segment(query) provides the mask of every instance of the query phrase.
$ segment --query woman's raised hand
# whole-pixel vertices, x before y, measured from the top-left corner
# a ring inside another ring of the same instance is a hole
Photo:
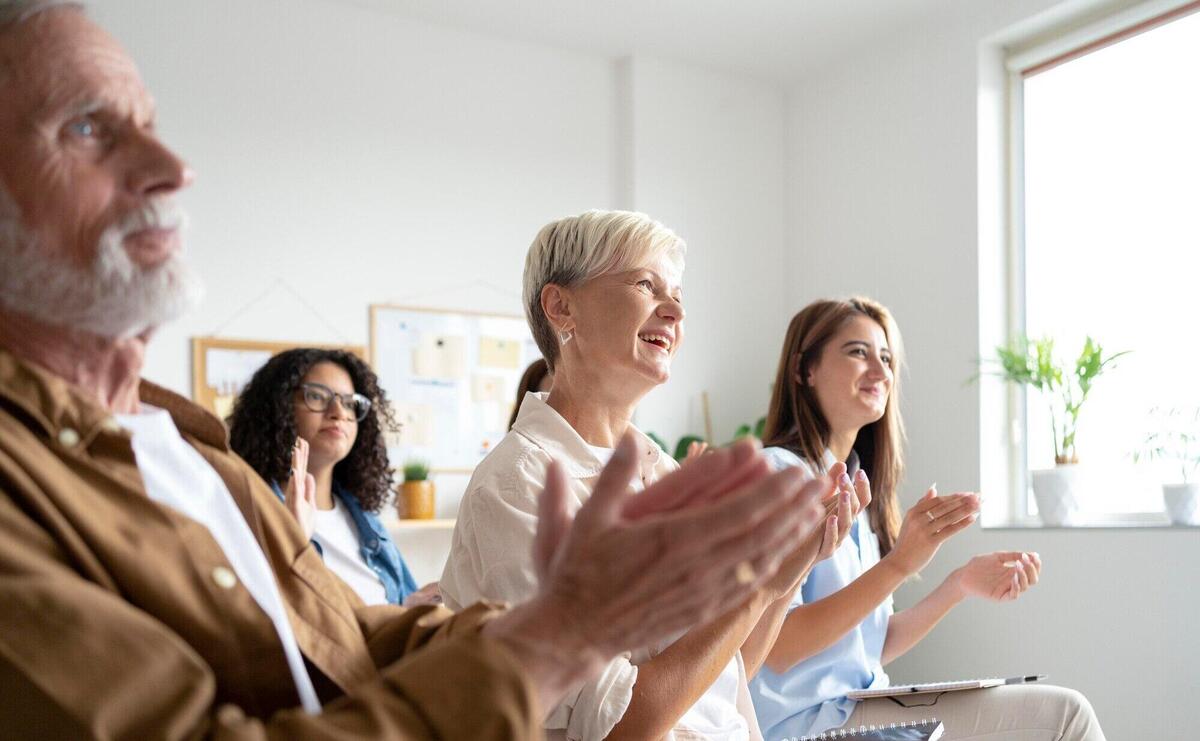
[[[285,492],[285,504],[299,524],[306,538],[311,540],[315,528],[316,496],[315,478],[307,472],[309,449],[307,441],[298,437],[293,447],[291,465]]]
[[[864,509],[871,501],[870,485],[866,475],[860,468],[853,480],[848,476],[845,464],[837,461],[830,469],[829,476],[834,485],[822,501],[826,508],[825,521],[820,531],[814,535],[822,538],[815,560],[820,561],[829,558],[838,548],[848,533],[858,513]]]
[[[709,444],[704,441],[692,441],[688,446],[686,456],[682,464],[685,465],[697,459],[709,449]]]
[[[799,506],[809,510],[808,520],[813,523],[807,537],[782,562],[776,574],[764,587],[770,601],[794,595],[801,582],[816,561],[826,558],[835,550],[841,520],[838,515],[827,515],[821,501],[829,496],[828,492],[837,488],[828,476],[821,476],[803,484],[806,493]],[[848,506],[838,497],[839,506]],[[828,554],[825,552],[827,543],[834,544],[829,546]],[[825,516],[825,523],[821,524],[821,517]]]
[[[956,581],[964,596],[973,596],[999,601],[1014,600],[1039,581],[1042,560],[1036,552],[997,552],[975,556],[950,577]]]
[[[443,604],[443,599],[440,592],[440,583],[435,581],[425,585],[415,592],[408,595],[403,601],[403,607],[413,607],[423,605],[428,605]]]
[[[935,485],[906,513],[894,548],[884,559],[900,568],[907,575],[915,574],[927,565],[944,541],[975,523],[980,505],[979,495],[975,493],[957,493],[943,497],[937,495]]]

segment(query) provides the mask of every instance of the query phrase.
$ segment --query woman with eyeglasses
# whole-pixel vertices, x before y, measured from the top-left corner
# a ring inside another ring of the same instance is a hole
[[[435,602],[434,585],[418,592],[416,582],[376,514],[388,500],[392,472],[389,467],[384,439],[384,426],[395,427],[391,410],[374,372],[356,355],[338,350],[303,348],[278,353],[257,371],[239,396],[230,419],[230,446],[273,486],[321,552],[327,566],[349,584],[367,604]]]

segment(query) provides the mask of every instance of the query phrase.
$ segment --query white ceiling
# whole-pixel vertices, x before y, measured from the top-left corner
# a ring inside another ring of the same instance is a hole
[[[1004,0],[408,0],[338,0],[343,3],[389,11],[402,16],[503,37],[618,57],[637,53],[686,62],[709,68],[736,72],[786,83],[843,55],[902,30],[930,22],[953,6],[1000,2]]]

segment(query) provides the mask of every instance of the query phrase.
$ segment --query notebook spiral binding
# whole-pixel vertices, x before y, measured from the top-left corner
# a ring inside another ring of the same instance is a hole
[[[917,727],[928,724],[937,724],[937,717],[916,721],[874,725],[863,725],[853,729],[847,728],[829,730],[815,735],[808,735],[800,737],[792,737],[785,741],[827,741],[841,739],[852,739],[863,734],[871,732]]]

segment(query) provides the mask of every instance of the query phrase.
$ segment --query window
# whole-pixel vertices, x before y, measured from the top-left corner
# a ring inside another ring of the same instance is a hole
[[[1133,454],[1151,432],[1189,420],[1200,405],[1200,93],[1200,3],[1142,3],[1118,18],[1110,18],[1015,54],[1005,49],[1008,91],[1007,242],[1005,309],[1007,336],[1052,337],[1062,360],[1072,362],[1089,335],[1101,344],[1106,354],[1130,351],[1097,381],[1080,415],[1077,448],[1081,465],[1076,494],[1085,522],[1122,524],[1163,518],[1161,484],[1179,481],[1179,465],[1135,463]],[[1054,440],[1046,401],[1037,394],[1009,389],[1005,414],[1008,428],[1008,523],[1031,521],[1037,507],[1028,488],[1029,471],[1054,466]],[[997,342],[980,348],[988,356]]]

